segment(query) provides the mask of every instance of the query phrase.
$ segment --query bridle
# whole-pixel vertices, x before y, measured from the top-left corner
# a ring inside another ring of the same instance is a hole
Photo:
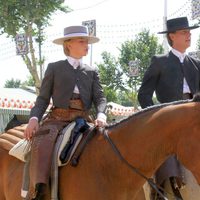
[[[142,173],[135,167],[128,162],[122,155],[115,144],[114,144],[112,140],[109,136],[108,134],[108,130],[106,129],[105,128],[102,132],[104,136],[104,138],[108,141],[112,148],[114,152],[119,158],[119,159],[127,165],[132,171],[140,176],[145,179],[154,190],[165,200],[169,200],[168,199],[165,194],[168,194],[173,195],[168,192],[164,191],[164,189],[160,186],[154,182],[152,178],[149,178],[147,177]],[[177,199],[179,199],[178,196]]]

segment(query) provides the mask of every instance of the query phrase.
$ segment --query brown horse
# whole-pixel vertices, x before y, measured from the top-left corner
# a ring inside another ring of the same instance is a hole
[[[199,184],[200,182],[200,107],[199,98],[195,97],[193,101],[178,102],[171,104],[166,104],[149,108],[134,114],[128,118],[116,124],[106,127],[106,131],[120,152],[129,164],[135,167],[143,174],[148,177],[152,176],[156,170],[167,157],[172,154],[176,154],[181,163],[193,173]],[[73,167],[69,165],[60,167],[59,174],[59,195],[60,199],[65,200],[130,200],[136,199],[137,194],[145,183],[145,179],[135,173],[116,155],[108,141],[105,138],[104,134],[96,134],[95,136],[86,147],[81,157],[77,167]],[[0,149],[0,175],[1,179],[0,184],[0,200],[21,200],[20,193],[22,177],[23,163],[13,157],[9,156],[7,151],[2,146]],[[50,200],[49,196],[45,199]]]

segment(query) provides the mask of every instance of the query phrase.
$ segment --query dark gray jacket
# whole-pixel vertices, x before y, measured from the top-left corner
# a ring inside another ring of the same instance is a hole
[[[200,87],[200,61],[188,56],[184,60],[184,65],[181,64],[178,57],[176,56],[170,51],[169,54],[160,56],[154,56],[149,67],[145,73],[142,83],[138,93],[138,99],[140,104],[142,108],[153,105],[153,101],[152,98],[154,91],[159,102],[162,103],[180,100],[183,98],[183,72],[192,94],[194,94],[199,91]]]
[[[99,77],[98,73],[96,69],[84,64],[76,69],[71,66],[67,60],[64,60],[53,63],[50,63],[47,68],[40,90],[40,93],[36,100],[35,106],[31,110],[30,117],[36,116],[40,121],[50,102],[51,97],[54,105],[53,106],[60,108],[68,108],[70,99],[72,95],[75,85],[77,85],[85,108],[85,110],[89,110],[94,102],[94,104],[97,112],[105,113],[106,104],[106,100],[104,96],[102,88],[100,84]]]
[[[156,96],[159,102],[162,103],[175,101],[183,99],[183,77],[185,77],[190,89],[192,94],[194,94],[199,91],[200,87],[200,61],[188,56],[185,57],[183,65],[180,62],[179,58],[169,51],[169,54],[160,56],[154,56],[149,67],[145,73],[142,84],[139,90],[138,97],[139,102],[142,108],[150,106],[154,104],[152,98],[154,91],[156,94]],[[161,185],[166,178],[173,177],[179,177],[182,182],[183,175],[180,167],[180,163],[177,160],[176,155],[169,157],[160,167],[155,174],[156,182]]]

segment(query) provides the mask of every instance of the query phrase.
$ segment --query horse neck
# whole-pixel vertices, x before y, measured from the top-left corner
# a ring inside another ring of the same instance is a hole
[[[181,117],[185,112],[183,113],[178,110],[174,110],[170,108],[164,108],[159,110],[147,113],[138,117],[132,118],[123,123],[118,125],[110,130],[110,136],[120,151],[127,161],[140,170],[144,172],[147,176],[151,176],[153,173],[168,156],[172,154],[176,153],[177,145],[178,141],[180,137],[180,133],[184,134],[184,130],[189,126],[183,121],[183,116]]]

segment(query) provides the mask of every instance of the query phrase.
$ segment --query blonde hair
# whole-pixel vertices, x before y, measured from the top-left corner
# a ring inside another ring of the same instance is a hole
[[[63,43],[63,50],[65,55],[68,56],[69,56],[70,52],[68,46],[67,45],[70,40],[69,38],[69,40],[65,40]]]

